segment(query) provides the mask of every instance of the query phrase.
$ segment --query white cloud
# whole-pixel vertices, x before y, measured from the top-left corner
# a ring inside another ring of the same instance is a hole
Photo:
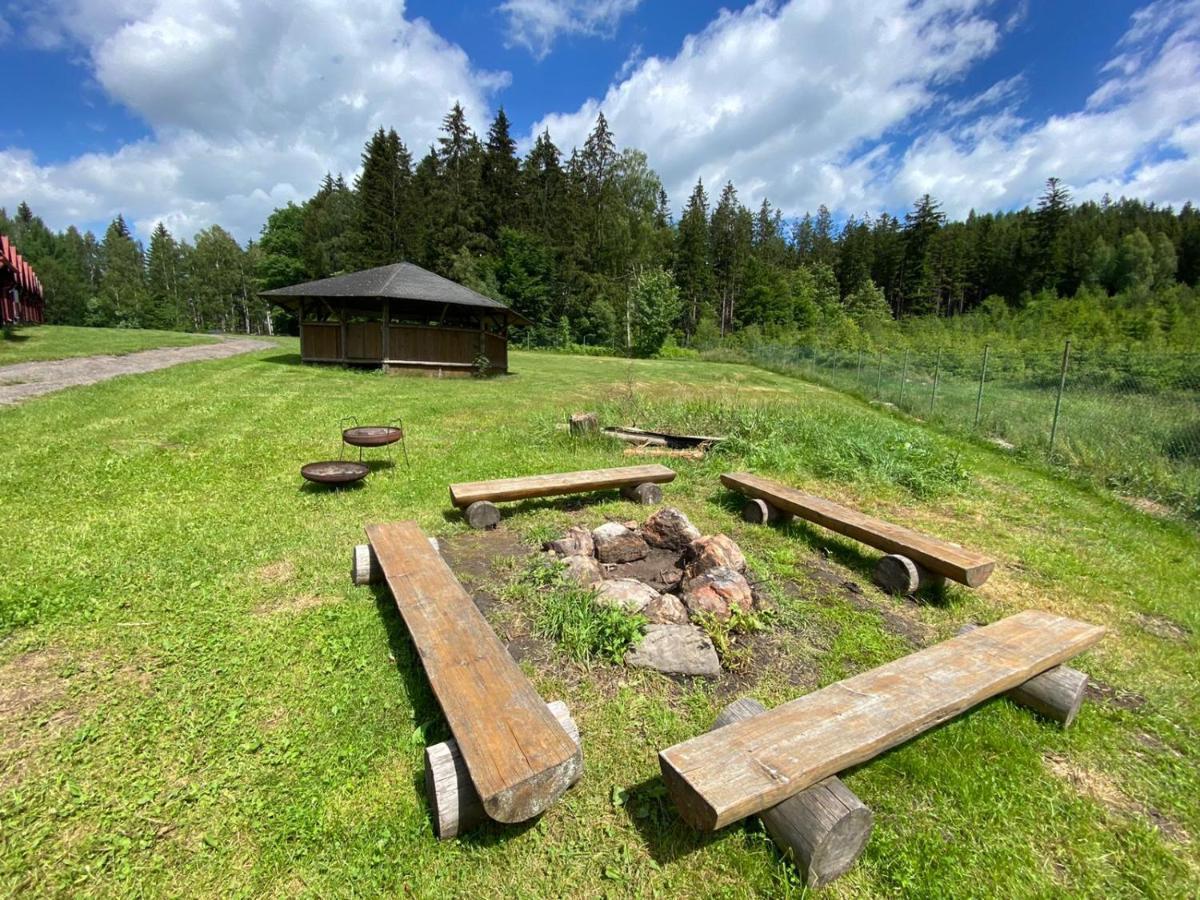
[[[1104,79],[1086,101],[1084,109],[1034,122],[1022,119],[1013,108],[982,117],[954,131],[927,134],[914,142],[894,169],[877,177],[881,195],[895,205],[927,191],[937,196],[951,215],[963,215],[970,209],[1012,208],[1034,201],[1048,176],[1060,177],[1078,200],[1100,198],[1105,192],[1174,205],[1200,198],[1200,1],[1156,3],[1134,14],[1131,27],[1119,44],[1120,53],[1103,67]]]
[[[844,213],[905,209],[925,191],[940,199],[949,213],[1019,206],[1036,199],[1049,175],[1063,177],[1079,199],[1124,193],[1175,205],[1200,196],[1200,151],[1196,138],[1200,107],[1200,0],[1160,0],[1137,12],[1084,109],[1032,122],[1018,112],[1027,85],[1019,73],[974,96],[950,100],[947,87],[995,49],[1004,32],[1021,22],[990,20],[991,6],[981,0],[862,0],[793,2],[781,6],[762,0],[739,12],[725,12],[700,34],[687,37],[675,57],[646,59],[615,80],[601,100],[589,100],[573,112],[546,116],[530,132],[547,127],[563,148],[581,144],[601,109],[621,143],[646,149],[676,204],[683,202],[701,175],[712,196],[726,180],[734,180],[745,203],[754,204],[764,195],[792,215],[825,203]]]
[[[103,221],[122,211],[145,236],[160,218],[184,236],[217,221],[243,239],[253,238],[273,207],[310,196],[325,171],[355,173],[364,140],[378,126],[396,127],[418,156],[436,136],[441,119],[456,99],[462,102],[477,129],[486,123],[489,93],[507,82],[507,75],[474,70],[463,50],[440,37],[424,19],[406,20],[402,4],[383,0],[265,0],[259,3],[216,2],[199,5],[186,0],[52,0],[23,24],[44,46],[73,47],[85,54],[94,79],[111,98],[136,113],[152,128],[153,136],[109,154],[86,154],[61,164],[41,165],[27,149],[0,150],[0,168],[6,172],[0,200],[10,204],[25,198],[51,225]]]
[[[526,47],[539,61],[547,55],[560,35],[612,36],[621,18],[636,9],[641,0],[505,0],[498,8],[508,19],[508,44]]]
[[[603,100],[589,100],[574,112],[547,116],[532,128],[532,134],[547,126],[561,147],[581,145],[601,108],[620,142],[646,150],[673,198],[680,203],[700,175],[712,191],[731,178],[748,204],[765,194],[788,211],[801,211],[825,202],[855,209],[870,199],[865,183],[881,155],[878,148],[891,131],[934,103],[942,90],[995,48],[1000,36],[999,25],[979,14],[975,0],[806,0],[781,6],[762,0],[740,11],[725,11],[701,33],[687,38],[674,58],[649,57],[609,88]]]

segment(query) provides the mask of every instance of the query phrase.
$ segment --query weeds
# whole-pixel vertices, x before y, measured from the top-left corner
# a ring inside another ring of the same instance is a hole
[[[751,661],[751,652],[749,647],[738,647],[735,642],[735,636],[759,633],[769,629],[770,613],[765,611],[759,612],[747,611],[737,605],[732,605],[730,617],[726,620],[721,620],[711,613],[702,613],[693,617],[693,621],[707,633],[711,639],[724,668],[735,673],[745,671]]]
[[[620,664],[626,652],[640,640],[646,619],[597,602],[595,592],[577,585],[565,576],[565,567],[557,561],[539,558],[533,561],[506,591],[507,598],[526,602],[531,601],[534,609],[534,629],[539,635],[554,640],[571,658],[581,661],[599,659]]]

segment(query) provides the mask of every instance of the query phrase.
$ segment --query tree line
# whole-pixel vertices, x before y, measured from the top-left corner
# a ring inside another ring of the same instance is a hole
[[[293,324],[257,298],[258,291],[405,259],[506,302],[537,324],[521,338],[533,345],[588,344],[641,353],[655,353],[666,340],[701,346],[746,333],[776,339],[816,332],[852,344],[912,317],[955,318],[979,309],[1022,309],[1050,298],[1088,298],[1087,303],[1145,304],[1158,309],[1177,285],[1195,286],[1200,275],[1200,215],[1190,202],[1178,211],[1133,199],[1075,203],[1057,178],[1050,178],[1036,206],[1010,212],[972,213],[950,222],[933,196],[925,195],[901,218],[885,213],[836,221],[827,206],[789,221],[766,197],[747,207],[731,181],[712,196],[698,180],[676,223],[666,191],[642,150],[620,149],[602,113],[582,146],[565,155],[545,131],[521,157],[502,108],[482,138],[471,129],[457,103],[444,119],[439,137],[417,161],[396,131],[381,128],[367,140],[355,181],[328,174],[308,201],[277,208],[256,240],[243,247],[217,224],[181,242],[159,223],[144,250],[118,215],[100,240],[73,227],[55,234],[23,203],[11,219],[0,210],[0,230],[10,234],[46,284],[48,320],[62,323],[267,332]]]

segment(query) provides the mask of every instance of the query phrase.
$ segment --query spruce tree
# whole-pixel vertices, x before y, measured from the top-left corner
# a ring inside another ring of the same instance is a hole
[[[146,327],[165,328],[177,328],[181,324],[182,314],[179,291],[179,252],[177,242],[160,220],[152,234],[146,259],[147,281],[147,313],[145,319]]]
[[[681,217],[676,234],[674,275],[682,298],[684,313],[683,329],[689,338],[694,335],[703,313],[711,308],[712,287],[711,250],[708,217],[708,199],[701,179],[698,179]]]
[[[142,249],[132,238],[123,216],[118,215],[108,227],[101,249],[101,273],[98,303],[89,315],[89,324],[128,327],[141,327],[146,297]]]
[[[355,238],[356,264],[361,267],[379,266],[402,261],[411,255],[412,222],[411,217],[411,156],[395,130],[385,131],[381,126],[367,144],[362,155],[362,169],[355,182]]]
[[[483,152],[481,175],[481,189],[484,233],[493,246],[498,239],[501,229],[517,223],[520,211],[520,181],[519,164],[516,155],[516,143],[511,136],[509,120],[501,106],[489,129]]]

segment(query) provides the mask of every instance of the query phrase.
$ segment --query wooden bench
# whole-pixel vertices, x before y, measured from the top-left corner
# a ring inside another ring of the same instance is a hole
[[[978,587],[987,580],[996,565],[993,559],[951,543],[861,513],[853,509],[749,473],[725,473],[720,478],[725,486],[752,499],[742,514],[750,521],[768,521],[782,514],[798,516],[881,550],[888,554],[876,568],[875,577],[882,587],[897,593],[910,593],[925,584],[935,580],[931,575],[949,578],[970,587]]]
[[[582,752],[522,672],[451,571],[415,522],[407,522],[367,526],[367,535],[375,557],[423,663],[426,675],[454,736],[459,754],[486,814],[498,822],[512,823],[531,819],[553,804],[582,773]]]
[[[490,528],[499,523],[500,514],[494,503],[516,500],[618,489],[626,499],[645,504],[659,503],[662,498],[660,484],[672,481],[676,473],[663,465],[651,464],[618,468],[538,475],[479,482],[452,484],[450,488],[451,503],[456,507],[464,509],[467,520],[474,528]]]
[[[1083,652],[1102,638],[1105,628],[1032,609],[969,632],[864,673],[833,684],[770,710],[660,751],[660,767],[668,789],[683,818],[698,829],[713,830],[772,807],[828,777],[866,761],[988,699],[1005,692]]]

